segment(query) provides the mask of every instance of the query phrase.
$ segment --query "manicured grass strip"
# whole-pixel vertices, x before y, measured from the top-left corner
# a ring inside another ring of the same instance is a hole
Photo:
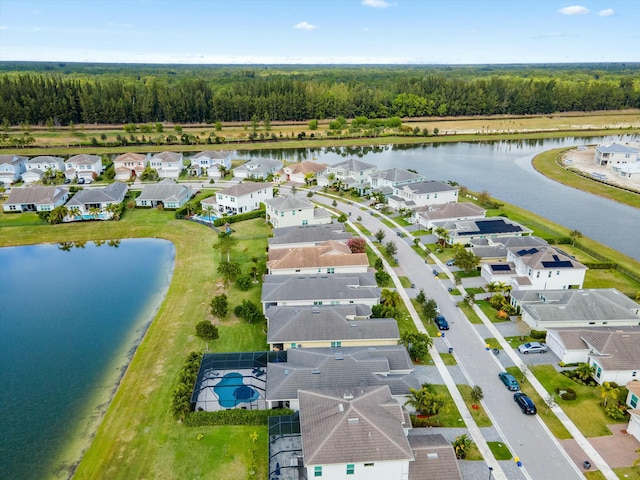
[[[509,460],[513,457],[510,451],[507,446],[503,443],[499,442],[487,442],[489,447],[493,454],[496,460]]]
[[[496,338],[490,337],[492,338],[485,338],[484,341],[486,346],[488,344],[490,349],[495,349],[502,350],[502,346],[501,345]]]
[[[440,356],[443,361],[444,364],[448,366],[453,366],[457,365],[457,363],[453,354],[445,353],[441,353]]]
[[[473,324],[482,324],[483,322],[477,314],[470,305],[463,301],[457,303],[457,305],[462,311],[469,321]]]
[[[534,402],[538,410],[538,414],[542,419],[555,437],[559,439],[569,439],[574,438],[551,410],[547,408],[546,404],[534,388],[527,382],[523,380],[523,375],[518,367],[509,367],[505,369],[516,378],[520,384],[521,391],[531,398]]]
[[[473,408],[473,402],[471,396],[472,387],[468,385],[457,385],[458,389],[460,392],[470,412],[476,423],[480,428],[485,427],[491,427],[492,423],[485,410],[481,403],[477,403],[477,408]]]
[[[408,277],[404,276],[400,276],[397,278],[399,278],[401,285],[405,288],[411,288],[412,283],[410,279]]]

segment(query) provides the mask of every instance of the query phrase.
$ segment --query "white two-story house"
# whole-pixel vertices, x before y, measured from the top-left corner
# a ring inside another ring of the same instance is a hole
[[[343,189],[356,188],[360,185],[364,185],[368,183],[369,176],[377,170],[377,166],[359,160],[352,159],[332,165],[328,166],[322,174],[317,180],[319,186],[326,186],[338,182]]]
[[[323,208],[316,208],[313,203],[306,198],[300,198],[292,196],[280,196],[265,201],[266,211],[266,220],[275,228],[323,224],[327,224],[331,223],[331,217],[328,211]]]
[[[207,150],[199,153],[190,158],[190,168],[196,176],[206,175],[210,178],[221,178],[220,166],[227,170],[231,170],[233,151],[221,150]]]
[[[71,157],[65,161],[65,177],[70,180],[78,179],[80,178],[92,180],[102,173],[103,169],[102,161],[101,157],[97,155],[79,154]]]
[[[25,165],[28,159],[27,157],[10,154],[2,154],[0,157],[0,184],[10,185],[21,179],[21,175],[26,171]]]
[[[441,182],[431,180],[397,186],[393,188],[393,194],[388,199],[388,206],[396,210],[407,208],[412,209],[416,207],[422,207],[432,205],[444,204],[458,201],[458,188]]]
[[[279,160],[266,159],[262,158],[253,159],[233,169],[233,176],[239,178],[247,178],[259,180],[266,180],[271,175],[275,175],[283,166],[283,162]]]
[[[260,205],[273,197],[273,187],[271,183],[251,182],[244,182],[224,189],[217,192],[214,205],[217,210],[218,216],[226,214],[233,215],[260,209]]]
[[[64,172],[65,168],[64,159],[60,157],[48,156],[37,156],[27,161],[25,164],[26,171],[22,174],[22,178],[25,184],[37,182],[43,179],[46,174],[58,172]]]
[[[628,146],[615,143],[609,143],[596,146],[596,149],[594,161],[596,165],[605,166],[612,166],[629,163],[637,161],[639,157],[639,153],[638,149]]]
[[[184,168],[183,157],[182,153],[165,151],[152,156],[149,160],[149,167],[156,170],[159,176],[163,178],[177,179]]]
[[[127,181],[131,179],[134,179],[141,175],[146,167],[148,162],[148,156],[141,154],[128,152],[130,153],[125,153],[118,156],[114,159],[115,179],[121,181]]]

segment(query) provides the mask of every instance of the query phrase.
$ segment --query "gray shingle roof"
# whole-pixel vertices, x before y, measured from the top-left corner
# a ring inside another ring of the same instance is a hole
[[[269,327],[267,339],[267,343],[279,343],[315,341],[381,340],[399,340],[400,336],[396,320],[392,318],[361,318],[370,315],[371,308],[362,304],[358,309],[355,304],[342,306],[292,307],[270,307],[265,314],[269,321]],[[360,316],[360,318],[348,320],[347,317]]]
[[[268,246],[286,244],[311,243],[316,244],[327,240],[342,241],[346,241],[354,236],[350,233],[345,231],[343,223],[301,226],[277,228],[273,230],[274,237],[268,239]]]
[[[605,144],[597,146],[597,150],[603,153],[626,153],[637,154],[638,150],[635,148],[615,143],[610,144]]]
[[[367,272],[358,274],[296,275],[267,275],[263,284],[262,297],[263,302],[316,300],[321,301],[360,299],[378,299],[380,295],[380,290],[376,285],[374,273]]]
[[[92,203],[118,203],[122,202],[128,189],[127,183],[119,182],[114,182],[103,188],[90,188],[81,190],[74,195],[74,197],[67,202],[66,206],[77,206]]]
[[[353,159],[348,160],[334,164],[329,166],[334,169],[342,169],[346,171],[353,172],[368,170],[376,167],[376,165],[363,162],[359,160]]]
[[[15,205],[26,204],[45,205],[54,204],[62,196],[66,194],[68,190],[64,188],[53,186],[29,186],[31,187],[13,188],[6,202],[6,205],[14,204]]]
[[[373,386],[388,385],[393,395],[409,395],[409,388],[420,389],[420,384],[416,377],[411,374],[413,366],[405,346],[397,345],[395,346],[324,348],[287,349],[288,359],[286,363],[270,363],[268,369],[266,392],[266,399],[274,401],[279,401],[295,399],[299,389],[314,389],[332,387]]]
[[[183,156],[182,154],[178,152],[165,151],[154,155],[150,158],[153,160],[160,160],[163,162],[177,162],[181,160]]]
[[[65,161],[65,165],[74,164],[92,165],[99,161],[101,161],[101,157],[97,155],[82,154],[78,154],[71,157]]]
[[[438,181],[430,180],[421,182],[408,184],[397,188],[408,189],[415,193],[425,194],[426,193],[433,193],[447,191],[452,191],[459,190],[458,187],[449,185]]]
[[[145,185],[140,195],[136,200],[171,201],[179,201],[182,199],[191,197],[192,193],[192,189],[186,185],[178,184],[170,180],[164,180],[159,183]]]
[[[565,254],[550,246],[544,246],[542,247],[534,247],[530,248],[520,247],[509,247],[506,249],[522,260],[524,264],[535,270],[546,269],[566,269],[570,268],[577,269],[586,269],[587,267]]]
[[[472,216],[485,215],[486,210],[468,202],[461,202],[459,203],[449,203],[415,208],[415,210],[421,217],[430,220],[454,219]]]
[[[358,463],[372,461],[413,460],[413,455],[404,431],[405,423],[402,408],[391,396],[387,386],[369,388],[358,388],[351,391],[344,389],[328,389],[320,391],[301,391],[299,395],[300,405],[300,423],[303,442],[305,465],[312,465]]]
[[[305,198],[301,198],[292,196],[279,196],[265,201],[266,204],[277,210],[289,210],[310,209],[314,209],[314,204]]]
[[[61,162],[64,163],[64,162],[63,158],[59,157],[51,156],[36,156],[27,161],[27,163],[31,164],[40,163],[57,163]]]
[[[394,183],[411,181],[412,180],[421,179],[425,178],[422,175],[411,172],[410,171],[398,168],[393,168],[385,170],[376,172],[370,174],[370,177],[384,179]]]
[[[22,162],[26,162],[28,159],[27,157],[15,155],[13,154],[1,154],[0,157],[0,164],[9,164],[14,165]]]
[[[248,181],[250,182],[243,182],[233,186],[220,190],[218,194],[226,195],[235,197],[239,197],[253,192],[258,191],[263,189],[272,188],[272,184],[268,183],[254,182]]]
[[[640,321],[638,315],[639,305],[615,289],[591,289],[587,290],[521,290],[510,292],[515,300],[521,304],[521,308],[539,322],[600,321]]]
[[[410,462],[409,467],[409,480],[424,480],[428,479],[441,480],[462,480],[462,476],[456,459],[455,452],[451,443],[440,434],[410,434],[416,431],[412,430],[408,436],[408,440],[414,456],[414,461]]]
[[[282,168],[283,164],[280,160],[276,160],[261,158],[253,159],[233,169],[234,172],[239,171],[246,171],[252,175],[257,176],[264,176],[268,172],[272,170],[278,170]]]
[[[197,153],[193,158],[198,159],[202,157],[212,159],[224,159],[231,155],[233,151],[221,150],[208,150]]]

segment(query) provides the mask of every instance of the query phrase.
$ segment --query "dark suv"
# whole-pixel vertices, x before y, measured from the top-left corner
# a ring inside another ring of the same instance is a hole
[[[519,392],[514,394],[514,400],[520,407],[523,413],[529,415],[535,415],[537,412],[535,405],[531,399],[523,393]]]
[[[435,319],[435,323],[440,330],[449,330],[449,326],[447,321],[445,317],[441,315],[437,315]]]

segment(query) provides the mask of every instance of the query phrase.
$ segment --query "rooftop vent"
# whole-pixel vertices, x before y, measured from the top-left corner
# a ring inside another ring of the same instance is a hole
[[[290,374],[289,373],[289,371],[287,368],[284,373],[286,375]]]
[[[348,418],[348,423],[352,424],[356,424],[359,423],[359,418],[355,417],[350,417],[352,418]]]
[[[344,360],[344,357],[340,355],[341,356],[336,356],[335,359],[338,360]]]
[[[322,372],[319,370],[314,370],[313,369],[312,374],[317,375],[318,375]]]
[[[343,399],[348,400],[350,400],[354,398],[352,394],[344,394],[343,397]]]
[[[438,454],[436,453],[428,453],[427,455],[427,459],[433,460],[438,459]]]
[[[344,412],[344,405],[342,404],[338,404],[338,410],[340,413]]]

